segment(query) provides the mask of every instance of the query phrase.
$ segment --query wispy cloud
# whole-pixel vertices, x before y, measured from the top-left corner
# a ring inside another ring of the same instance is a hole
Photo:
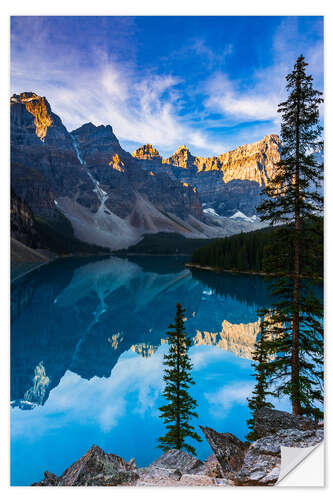
[[[249,397],[253,389],[254,384],[250,383],[238,382],[234,382],[230,384],[223,387],[215,392],[209,393],[205,393],[205,397],[208,401],[210,405],[210,410],[213,415],[223,414],[225,416],[231,408],[235,405],[247,405],[247,397]]]
[[[242,91],[240,82],[233,82],[225,75],[221,73],[215,75],[208,81],[206,89],[209,96],[204,104],[212,110],[218,110],[232,118],[235,122],[246,121],[275,120],[277,104],[279,101],[280,95],[275,91],[268,93],[261,93],[255,88],[249,91]]]
[[[303,52],[309,64],[309,70],[314,77],[315,84],[322,85],[323,57],[323,45],[321,39],[309,46],[307,39],[307,34],[302,32],[297,18],[286,18],[281,23],[273,37],[272,44],[272,56],[263,67],[254,71],[244,80],[232,79],[227,75],[220,72],[211,75],[206,83],[206,96],[205,105],[210,111],[219,110],[221,114],[226,116],[232,124],[243,122],[257,121],[271,121],[274,127],[279,124],[280,118],[277,112],[278,103],[285,98],[285,75],[290,72],[298,56]],[[312,30],[321,33],[321,20],[314,24]]]
[[[242,60],[240,48],[234,36],[231,43],[225,35],[222,43],[208,43],[209,33],[204,31],[198,35],[186,37],[179,45],[172,43],[169,52],[163,51],[159,59],[138,64],[137,55],[142,44],[135,19],[126,17],[114,18],[75,18],[69,23],[63,18],[39,17],[15,17],[12,21],[12,92],[32,90],[47,97],[53,109],[63,120],[67,128],[71,130],[89,121],[95,124],[110,124],[126,149],[150,142],[165,156],[172,154],[180,144],[186,144],[196,155],[217,155],[243,143],[259,139],[268,133],[279,132],[279,117],[276,106],[284,96],[285,77],[300,53],[304,53],[317,85],[322,85],[322,19],[310,18],[304,30],[297,17],[283,18],[277,30],[261,41],[261,65],[252,63],[244,77],[237,76],[238,58]],[[265,44],[269,44],[269,50],[265,51]],[[310,32],[311,44],[307,38]]]
[[[91,47],[86,57],[72,45],[54,50],[47,22],[38,18],[30,19],[19,34],[14,29],[12,40],[12,92],[32,90],[47,97],[53,109],[62,119],[66,127],[70,130],[74,129],[89,121],[97,125],[110,123],[119,139],[139,144],[150,143],[172,152],[182,143],[213,153],[221,153],[225,147],[220,141],[209,140],[206,134],[181,117],[182,104],[178,86],[181,80],[171,74],[137,74],[129,64],[118,61],[101,46]],[[85,57],[89,58],[90,64],[86,64]]]

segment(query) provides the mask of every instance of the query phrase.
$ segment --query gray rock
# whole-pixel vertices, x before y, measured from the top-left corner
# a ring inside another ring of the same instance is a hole
[[[286,412],[267,408],[262,408],[256,412],[255,419],[254,430],[260,438],[266,436],[273,434],[283,429],[294,429],[305,430],[318,428],[316,422],[308,418],[291,414]]]
[[[169,450],[156,460],[152,463],[150,467],[155,467],[164,469],[179,470],[183,474],[195,474],[200,472],[204,473],[205,467],[203,463],[195,457],[189,454],[182,450],[174,449]]]
[[[47,471],[44,474],[44,479],[39,483],[34,483],[33,486],[105,486],[128,485],[134,484],[139,477],[137,473],[133,468],[133,464],[128,464],[120,456],[105,453],[102,449],[95,445],[93,445],[84,456],[74,463],[59,477]]]
[[[183,474],[179,481],[179,485],[182,486],[216,486],[216,484],[214,478],[201,474]]]
[[[222,478],[223,476],[223,472],[221,466],[214,453],[208,457],[204,463],[205,467],[205,474],[209,476],[209,477],[218,478]]]
[[[140,477],[139,481],[137,483],[138,486],[152,486],[156,485],[165,486],[178,486],[181,480],[183,485],[191,483],[191,485],[205,485],[202,483],[213,484],[211,477],[206,475],[206,467],[202,462],[193,456],[181,450],[172,449],[169,450],[156,460],[148,467],[141,468],[138,472]],[[198,479],[198,476],[208,478],[205,480]]]
[[[274,485],[279,477],[281,461],[281,446],[301,448],[314,446],[322,441],[324,435],[322,430],[314,430],[284,429],[272,435],[263,437],[251,444],[249,449],[245,456],[243,464],[241,468],[234,478],[235,484],[246,486],[251,485],[262,486]]]
[[[222,477],[232,479],[234,475],[241,467],[243,463],[245,454],[247,449],[246,445],[231,433],[219,433],[210,428],[200,426],[200,427],[211,447],[222,469]]]

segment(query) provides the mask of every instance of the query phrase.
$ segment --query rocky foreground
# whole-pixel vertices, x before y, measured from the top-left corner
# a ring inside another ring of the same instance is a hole
[[[119,456],[105,452],[94,444],[86,454],[73,464],[59,477],[47,471],[44,474],[44,479],[38,483],[33,483],[33,486],[192,486],[273,486],[279,478],[281,459],[280,446],[305,448],[316,445],[324,439],[323,423],[318,424],[308,418],[295,416],[288,413],[269,409],[262,409],[257,412],[255,422],[255,430],[260,438],[249,446],[230,433],[220,433],[207,427],[200,427],[214,453],[203,462],[181,450],[171,449],[147,467],[138,468],[133,458],[128,463]]]

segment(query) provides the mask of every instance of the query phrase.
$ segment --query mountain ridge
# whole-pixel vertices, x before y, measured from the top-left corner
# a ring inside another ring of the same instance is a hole
[[[238,210],[249,216],[255,211],[254,202],[260,190],[261,174],[254,181],[240,180],[237,172],[231,179],[230,169],[223,169],[223,165],[230,164],[234,170],[243,168],[238,154],[225,153],[225,163],[220,160],[223,156],[204,159],[192,156],[186,146],[180,146],[171,158],[163,159],[152,145],[144,145],[139,159],[122,148],[110,125],[95,125],[89,122],[70,132],[64,126],[60,117],[53,112],[46,98],[29,91],[11,96],[11,182],[13,191],[31,208],[34,214],[48,220],[56,219],[60,212],[69,220],[78,239],[115,250],[125,248],[138,242],[144,234],[155,233],[162,231],[179,233],[191,238],[213,238],[255,229],[259,224],[229,217]],[[259,172],[268,172],[267,153],[260,147],[252,163]],[[223,179],[227,171],[230,178],[227,183]],[[198,172],[200,176],[200,182],[194,181]],[[215,213],[203,209],[210,207],[214,209]]]

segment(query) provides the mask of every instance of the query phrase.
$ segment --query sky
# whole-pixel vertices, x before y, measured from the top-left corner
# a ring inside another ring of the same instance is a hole
[[[126,17],[16,16],[11,18],[11,93],[32,91],[47,98],[53,111],[58,114],[69,131],[89,122],[99,125],[111,125],[123,148],[130,152],[143,144],[150,143],[165,157],[169,156],[181,145],[185,144],[194,155],[205,156],[219,155],[240,145],[256,141],[271,133],[280,133],[280,121],[276,105],[285,98],[285,77],[292,69],[297,57],[302,53],[309,64],[308,72],[313,75],[315,88],[323,91],[323,17],[319,16],[261,16],[168,17],[158,16]]]

